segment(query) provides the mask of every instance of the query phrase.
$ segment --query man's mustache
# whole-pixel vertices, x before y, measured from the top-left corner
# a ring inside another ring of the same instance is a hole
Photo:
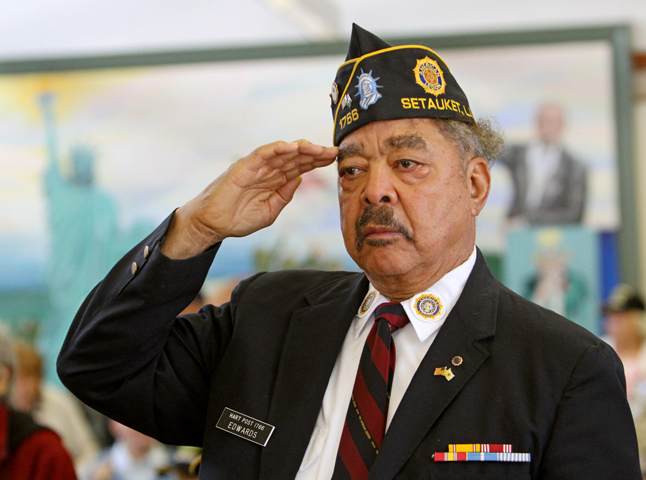
[[[362,249],[365,239],[363,232],[363,228],[371,224],[374,225],[384,226],[394,231],[403,235],[408,241],[413,242],[413,238],[409,231],[394,217],[393,208],[386,206],[378,207],[372,206],[368,206],[362,213],[355,223],[356,234],[355,246],[358,252]],[[395,240],[375,240],[371,242],[368,243],[375,246],[391,244]]]

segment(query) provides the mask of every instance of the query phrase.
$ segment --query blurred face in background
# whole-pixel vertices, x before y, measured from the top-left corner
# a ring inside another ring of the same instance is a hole
[[[539,136],[542,142],[548,145],[554,145],[560,143],[562,138],[565,124],[565,114],[563,109],[561,106],[554,104],[547,104],[542,106],[538,113],[537,121]]]
[[[8,393],[10,384],[11,374],[11,370],[9,366],[0,363],[0,404],[3,400],[5,395]]]
[[[630,310],[618,312],[608,312],[606,318],[606,324],[607,332],[618,344],[624,344],[633,340],[643,340],[644,336],[644,331],[641,322],[641,312],[636,310]]]
[[[17,361],[10,398],[10,403],[14,409],[28,413],[33,413],[38,407],[41,395],[41,386],[43,366],[41,357],[33,347],[21,341],[17,341],[13,343]]]
[[[40,378],[30,375],[23,375],[17,374],[15,377],[10,397],[10,402],[13,408],[19,411],[30,413],[34,411],[38,405],[40,397]]]

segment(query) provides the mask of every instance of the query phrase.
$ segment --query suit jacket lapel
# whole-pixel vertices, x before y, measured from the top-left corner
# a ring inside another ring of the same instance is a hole
[[[297,472],[310,439],[322,402],[328,381],[347,332],[369,286],[365,274],[347,277],[304,294],[311,305],[294,313],[286,336],[267,421],[276,428],[261,456],[260,479],[293,478]]]
[[[370,475],[369,480],[391,480],[408,460],[422,440],[442,413],[469,380],[488,356],[488,351],[480,340],[490,337],[494,334],[499,285],[487,267],[482,254],[478,251],[477,261],[460,297],[420,365],[405,394],[391,423]],[[442,376],[434,375],[436,367],[451,367],[455,377],[449,382]],[[458,354],[464,360],[460,367],[451,366],[451,359]]]

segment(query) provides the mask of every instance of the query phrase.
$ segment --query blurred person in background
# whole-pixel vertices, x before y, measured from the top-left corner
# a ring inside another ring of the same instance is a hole
[[[513,225],[535,225],[581,223],[585,210],[587,183],[585,166],[568,152],[564,146],[563,137],[566,122],[564,109],[561,105],[553,103],[545,103],[538,108],[536,119],[536,139],[532,142],[520,145],[513,145],[503,151],[500,162],[509,169],[513,184],[513,199],[507,215]]]
[[[152,438],[136,431],[115,421],[109,421],[110,428],[116,442],[109,448],[100,453],[88,466],[82,476],[82,480],[176,480],[169,472],[172,465],[169,450],[164,446]]]
[[[12,391],[10,397],[10,402],[13,408],[19,411],[30,414],[41,424],[54,430],[61,438],[66,448],[73,458],[77,471],[87,462],[96,455],[99,450],[97,441],[83,412],[80,402],[68,392],[49,383],[43,379],[43,361],[41,356],[34,346],[20,340],[15,340],[13,345],[16,358],[16,366]]]
[[[7,328],[0,322],[0,480],[76,480],[76,475],[72,459],[56,433],[50,429],[36,423],[28,413],[16,411],[8,404],[16,363],[11,337]]]
[[[643,403],[638,397],[646,397],[646,379],[646,350],[645,346],[646,332],[645,305],[642,298],[632,286],[625,284],[620,284],[614,288],[604,308],[606,319],[606,330],[608,337],[608,341],[618,354],[624,366],[627,390],[627,395],[634,417],[641,415],[643,410]],[[638,393],[641,388],[645,392]]]
[[[536,267],[535,272],[526,280],[523,296],[538,304],[570,319],[576,318],[584,306],[589,289],[584,276],[577,272],[576,265],[572,262],[573,254],[568,248],[564,247],[562,233],[557,229],[542,229],[536,236],[538,247],[533,255],[533,261]]]
[[[614,288],[607,302],[604,306],[604,312],[606,319],[606,331],[609,343],[614,347],[624,366],[628,400],[635,422],[640,454],[642,473],[646,479],[646,308],[643,298],[631,285],[621,284]]]

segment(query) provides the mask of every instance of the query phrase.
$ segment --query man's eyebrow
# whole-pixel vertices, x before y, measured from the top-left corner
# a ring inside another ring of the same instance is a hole
[[[385,141],[388,150],[405,149],[422,150],[426,150],[427,144],[422,136],[415,134],[404,134],[391,137]],[[337,162],[341,162],[343,159],[354,156],[365,156],[365,151],[362,144],[351,144],[339,147],[339,154],[337,158]]]
[[[422,136],[415,134],[404,134],[400,135],[391,137],[385,142],[389,150],[404,149],[422,150],[426,150],[427,146],[426,142]]]
[[[351,145],[339,146],[339,153],[337,157],[337,162],[341,162],[343,159],[354,156],[364,156],[364,149],[362,145],[356,144],[349,144]]]

